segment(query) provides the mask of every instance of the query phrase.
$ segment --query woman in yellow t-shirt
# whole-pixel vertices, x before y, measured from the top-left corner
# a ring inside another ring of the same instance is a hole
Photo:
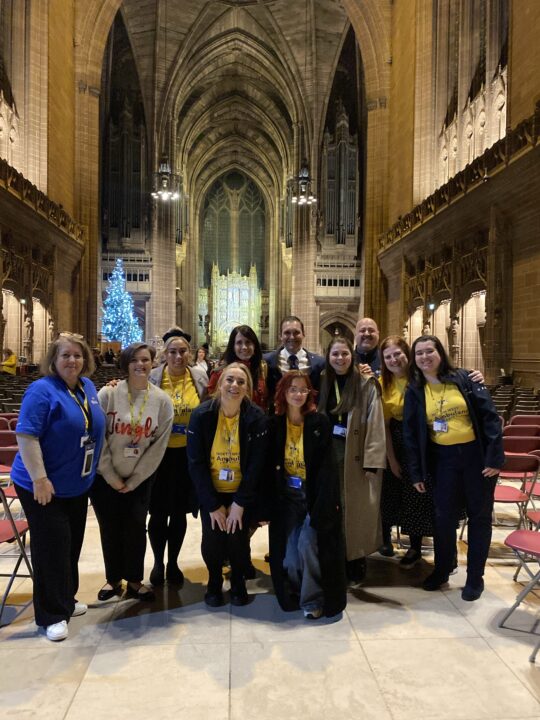
[[[346,607],[346,582],[339,479],[332,444],[332,425],[324,414],[316,412],[315,396],[309,377],[301,371],[294,370],[285,374],[276,387],[275,400],[276,415],[272,420],[272,435],[274,442],[274,462],[276,469],[276,501],[270,524],[270,565],[275,592],[281,607],[286,610],[302,609],[306,619],[316,619],[324,615],[334,617]]]
[[[385,423],[388,468],[384,471],[381,498],[381,514],[383,537],[383,545],[380,549],[381,553],[387,556],[395,555],[391,540],[392,525],[399,526],[403,534],[409,535],[410,547],[400,561],[400,566],[408,570],[421,561],[422,537],[433,535],[433,510],[431,493],[418,493],[411,484],[403,439],[403,416],[404,398],[407,385],[410,356],[410,348],[401,336],[391,335],[383,340],[380,346],[382,400]]]
[[[5,348],[3,351],[3,360],[1,364],[1,373],[4,374],[15,375],[17,362],[16,356],[11,349]]]
[[[178,559],[187,528],[187,513],[196,513],[197,507],[193,485],[188,474],[186,450],[187,430],[192,411],[198,406],[205,393],[208,380],[206,373],[198,367],[190,367],[191,352],[190,345],[191,336],[178,327],[172,327],[164,335],[163,364],[151,371],[149,381],[164,390],[171,399],[174,407],[174,420],[167,448],[157,472],[151,495],[149,511],[148,534],[154,556],[154,565],[150,575],[150,581],[153,586],[162,586],[166,578],[168,583],[182,587],[185,578],[178,564]],[[167,548],[167,564],[164,563],[165,548]]]
[[[453,367],[440,340],[433,335],[423,335],[414,341],[411,352],[410,382],[406,392],[403,427],[411,480],[418,492],[425,492],[426,476],[431,473],[434,483],[435,532],[434,537],[435,569],[423,584],[425,590],[434,591],[447,582],[452,567],[456,540],[456,527],[461,507],[465,504],[468,520],[467,580],[462,592],[462,599],[468,601],[478,600],[484,589],[483,575],[491,541],[493,498],[497,475],[504,462],[501,423],[485,384],[472,382],[466,371]]]
[[[250,562],[249,541],[249,517],[258,509],[263,480],[267,467],[267,419],[262,410],[250,401],[252,394],[252,377],[247,367],[240,363],[231,363],[222,370],[213,398],[203,403],[192,412],[188,429],[187,450],[189,471],[196,490],[201,511],[202,533],[201,553],[210,574],[205,601],[210,608],[224,604],[222,566],[227,556],[231,566],[231,604],[244,605],[249,602],[244,577]]]

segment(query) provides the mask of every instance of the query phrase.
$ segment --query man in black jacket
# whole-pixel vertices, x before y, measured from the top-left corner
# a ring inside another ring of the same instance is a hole
[[[313,387],[318,391],[320,374],[324,368],[325,362],[324,358],[318,354],[312,353],[304,349],[305,332],[303,322],[297,316],[288,316],[283,319],[280,326],[280,335],[281,345],[274,351],[265,354],[264,359],[268,366],[267,384],[270,397],[273,397],[276,386],[283,374],[290,370],[300,370],[309,375]]]
[[[377,324],[373,319],[365,317],[359,320],[356,325],[355,342],[355,362],[359,365],[361,372],[371,372],[378,377],[381,373],[380,361],[378,348],[380,335]]]

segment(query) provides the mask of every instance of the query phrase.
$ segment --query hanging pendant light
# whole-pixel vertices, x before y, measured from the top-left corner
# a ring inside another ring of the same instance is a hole
[[[176,174],[172,173],[168,158],[165,154],[161,160],[158,171],[153,174],[153,189],[151,194],[152,198],[163,201],[178,200],[180,196],[180,176]]]
[[[310,205],[314,204],[318,201],[312,190],[307,160],[304,159],[298,175],[293,181],[293,186],[292,203],[298,206]]]

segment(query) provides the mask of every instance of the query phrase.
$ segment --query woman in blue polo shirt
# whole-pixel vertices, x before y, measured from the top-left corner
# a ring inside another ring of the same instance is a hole
[[[19,451],[14,461],[11,475],[29,524],[34,580],[33,598],[36,624],[45,628],[48,639],[58,641],[67,638],[69,617],[86,613],[87,606],[75,600],[78,587],[78,563],[84,535],[88,503],[88,491],[93,482],[104,436],[105,418],[98,401],[94,384],[85,376],[93,373],[94,363],[91,351],[81,336],[63,332],[50,346],[41,368],[44,377],[31,384],[24,396],[16,429]]]

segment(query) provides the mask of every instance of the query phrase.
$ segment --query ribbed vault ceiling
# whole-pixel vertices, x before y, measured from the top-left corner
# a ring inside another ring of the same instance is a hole
[[[347,17],[340,4],[332,0],[304,0],[294,6],[284,0],[264,2],[245,1],[171,0],[124,0],[122,11],[139,73],[149,129],[153,135],[156,156],[165,148],[173,150],[175,167],[184,174],[184,187],[192,196],[199,199],[214,179],[228,169],[235,167],[247,173],[264,189],[267,198],[281,197],[287,177],[297,169],[298,157],[311,153],[320,140],[325,109],[347,24]]]

